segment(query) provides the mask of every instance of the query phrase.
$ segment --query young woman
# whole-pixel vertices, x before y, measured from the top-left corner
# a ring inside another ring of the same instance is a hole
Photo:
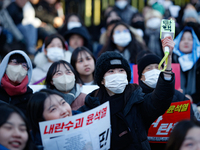
[[[82,93],[81,92],[81,88],[79,84],[79,80],[72,66],[68,62],[61,60],[60,61],[54,62],[49,69],[47,73],[46,83],[45,83],[47,88],[50,89],[56,90],[56,91],[60,92],[61,95],[63,95],[64,99],[71,105],[72,109],[72,110],[76,110],[82,106],[84,105],[86,94]]]
[[[26,114],[26,109],[28,101],[31,96],[33,92],[31,88],[28,86],[31,79],[32,71],[32,64],[30,59],[26,53],[20,50],[14,50],[7,54],[3,59],[0,65],[0,83],[1,81],[0,88],[0,100],[13,105],[17,107],[25,114]]]
[[[182,88],[184,94],[192,95],[199,92],[200,87],[199,86],[199,70],[197,70],[197,69],[200,64],[198,60],[200,57],[200,44],[198,39],[194,31],[191,27],[187,27],[187,25],[179,34],[175,39],[174,41],[176,44],[173,51],[173,56],[172,58],[174,63],[179,63],[181,68],[181,90]],[[195,100],[195,98],[196,97],[193,97],[194,103],[198,103],[200,100],[197,96]]]
[[[94,75],[95,65],[96,61],[94,56],[90,50],[85,47],[78,47],[73,51],[71,59],[71,64],[75,70],[77,74],[80,78],[81,79],[81,83],[85,85],[94,85]]]
[[[99,53],[99,57],[103,52],[110,51],[114,51],[119,53],[122,54],[125,59],[130,63],[136,63],[136,57],[138,53],[139,52],[146,49],[144,45],[137,41],[134,35],[130,30],[128,26],[128,25],[125,24],[121,22],[120,22],[116,24],[115,25],[112,30],[109,38],[107,42],[100,52]]]
[[[198,121],[184,120],[182,121],[180,121],[174,128],[171,133],[165,150],[199,150],[200,148],[200,124]]]
[[[71,52],[66,50],[66,48],[65,41],[61,35],[57,34],[52,34],[46,38],[44,43],[44,47],[43,51],[39,53],[35,56],[34,63],[37,66],[33,70],[32,78],[30,84],[36,85],[39,84],[44,84],[46,78],[46,74],[49,68],[53,62],[60,60],[64,60],[70,62],[71,56]]]
[[[32,97],[30,99],[27,107],[28,109],[28,117],[30,120],[30,121],[32,128],[32,133],[34,140],[35,144],[39,147],[42,147],[42,145],[39,128],[39,122],[63,118],[72,116],[72,110],[70,106],[65,100],[60,93],[54,90],[47,89],[43,89],[38,92],[34,93]],[[73,110],[73,114],[75,114],[78,112],[74,111]]]
[[[7,104],[1,104],[0,109],[0,115],[1,113],[0,122],[0,149],[3,150],[35,150],[36,148],[34,144],[32,143],[28,125],[27,121],[25,117],[21,111],[15,107]]]

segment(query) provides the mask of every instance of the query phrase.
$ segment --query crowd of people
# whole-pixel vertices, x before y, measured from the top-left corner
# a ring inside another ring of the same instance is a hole
[[[93,40],[94,35],[90,33],[80,17],[76,14],[64,14],[60,0],[21,0],[9,1],[0,1],[0,55],[1,59],[0,68],[0,146],[0,150],[40,150],[45,149],[42,141],[38,122],[58,119],[68,117],[86,112],[108,101],[110,105],[111,139],[110,149],[115,150],[165,150],[195,150],[200,149],[200,112],[199,108],[200,104],[200,16],[200,1],[192,0],[183,7],[177,6],[170,0],[148,0],[141,13],[131,5],[129,0],[115,0],[115,5],[105,9],[99,41]],[[149,142],[148,133],[150,127],[154,121],[166,112],[172,103],[190,100],[189,118],[177,122],[170,135],[169,140],[164,143]],[[170,36],[160,39],[160,25],[162,19],[173,19],[175,23],[175,39]],[[176,78],[180,81],[181,89],[175,89],[175,76],[172,69],[172,63],[180,64],[180,78]],[[164,55],[165,46],[169,47],[168,62],[159,68],[159,64]],[[138,84],[132,83],[133,74],[131,66],[137,64]],[[88,94],[82,92],[82,85],[86,86],[94,85],[99,87]],[[44,88],[34,93],[31,87],[42,84]],[[40,48],[37,44],[42,41]]]

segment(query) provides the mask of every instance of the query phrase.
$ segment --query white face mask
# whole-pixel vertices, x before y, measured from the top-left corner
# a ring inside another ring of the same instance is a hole
[[[128,2],[125,0],[121,1],[116,1],[115,4],[119,9],[123,9],[127,6]]]
[[[155,88],[156,87],[159,76],[159,75],[161,71],[157,69],[153,69],[153,70],[148,71],[143,74],[145,77],[145,81],[143,81],[145,84],[152,88]]]
[[[146,21],[148,22],[146,24],[147,28],[153,29],[157,29],[160,28],[161,20],[160,18],[152,18]]]
[[[131,41],[132,40],[130,32],[119,32],[121,33],[116,33],[113,35],[114,43],[119,46],[124,47],[126,47]]]
[[[63,75],[56,78],[51,79],[53,80],[54,87],[55,86],[58,90],[63,91],[69,91],[74,87],[75,83],[75,76],[73,75],[69,75],[63,74]]]
[[[165,9],[169,9],[169,7],[173,5],[172,1],[163,1],[162,5],[163,5]]]
[[[142,37],[144,36],[144,33],[142,29],[136,29],[137,34]]]
[[[21,83],[26,76],[27,74],[27,70],[26,70],[21,66],[23,65],[8,65],[6,69],[6,74],[10,80],[14,82]]]
[[[75,21],[71,22],[68,22],[67,26],[68,30],[72,30],[70,29],[77,27],[81,27],[83,25],[79,22],[73,22]]]
[[[54,62],[57,61],[58,61],[64,58],[64,53],[63,49],[56,47],[51,47],[53,48],[48,48],[47,51],[47,56],[50,60]]]
[[[125,88],[128,83],[127,76],[126,74],[114,74],[104,77],[105,81],[105,87],[111,91],[116,94],[119,94],[123,93],[123,92]]]

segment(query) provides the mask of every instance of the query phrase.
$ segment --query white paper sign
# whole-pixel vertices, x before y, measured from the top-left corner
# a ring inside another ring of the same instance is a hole
[[[109,102],[106,102],[98,107],[83,113],[70,117],[54,120],[41,122],[39,123],[41,136],[43,145],[45,150],[105,150],[110,149],[110,115]]]

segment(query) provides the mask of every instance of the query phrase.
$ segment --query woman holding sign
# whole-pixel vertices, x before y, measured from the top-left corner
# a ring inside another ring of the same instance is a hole
[[[39,122],[44,121],[53,120],[62,118],[69,117],[78,113],[81,113],[77,111],[72,111],[71,107],[70,106],[64,99],[62,95],[58,92],[53,90],[48,89],[44,89],[40,91],[33,94],[34,95],[30,98],[27,108],[28,106],[28,117],[30,120],[32,128],[32,133],[34,140],[35,144],[40,148],[42,147],[42,145],[39,128]]]
[[[111,121],[111,149],[121,149],[126,150],[130,149],[145,150],[150,150],[150,148],[147,137],[148,130],[151,124],[161,115],[168,109],[172,100],[174,92],[174,75],[171,71],[171,56],[174,45],[172,38],[168,36],[162,42],[163,45],[170,47],[170,52],[168,58],[167,70],[161,73],[158,80],[157,86],[152,94],[144,95],[141,88],[138,85],[129,83],[131,79],[131,71],[127,60],[122,57],[119,53],[113,52],[106,52],[101,55],[98,59],[96,64],[96,68],[94,77],[96,81],[100,88],[94,91],[87,96],[85,101],[85,105],[78,110],[86,111],[104,103],[104,102],[109,101],[110,105]]]

